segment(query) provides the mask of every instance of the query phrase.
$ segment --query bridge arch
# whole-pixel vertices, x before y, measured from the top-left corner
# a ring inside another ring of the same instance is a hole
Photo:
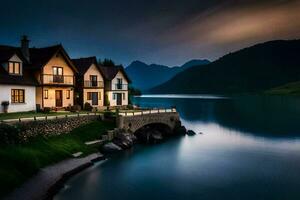
[[[172,131],[173,131],[177,124],[180,120],[179,118],[179,114],[175,111],[177,110],[172,110],[168,112],[165,109],[165,112],[157,110],[159,111],[154,113],[153,112],[142,113],[142,112],[138,114],[136,113],[132,115],[128,115],[126,112],[126,115],[118,115],[117,118],[117,128],[126,130],[127,131],[133,133],[144,127],[156,125],[167,127]]]

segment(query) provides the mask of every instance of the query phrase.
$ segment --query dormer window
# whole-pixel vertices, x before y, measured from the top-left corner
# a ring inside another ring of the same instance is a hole
[[[8,70],[9,74],[19,75],[23,74],[21,72],[21,63],[19,62],[8,62]]]

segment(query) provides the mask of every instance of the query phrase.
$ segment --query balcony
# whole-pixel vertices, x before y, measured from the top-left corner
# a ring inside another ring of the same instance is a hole
[[[104,85],[103,81],[84,81],[84,87],[93,88],[103,88],[104,86]]]
[[[126,84],[115,84],[114,88],[112,89],[115,90],[128,90],[128,85]]]
[[[61,85],[74,85],[74,76],[70,75],[57,75],[45,74],[43,75],[42,76],[42,84]]]

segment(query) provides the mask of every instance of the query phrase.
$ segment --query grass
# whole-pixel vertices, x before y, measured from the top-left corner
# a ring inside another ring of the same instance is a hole
[[[107,130],[113,129],[115,126],[113,123],[96,121],[82,126],[73,130],[71,133],[53,137],[47,138],[42,137],[36,138],[25,144],[19,145],[12,145],[1,147],[0,152],[0,199],[6,194],[10,192],[29,178],[39,171],[38,170],[46,166],[63,160],[72,157],[72,154],[80,151],[85,155],[98,151],[97,148],[85,145],[84,142],[97,139]]]
[[[287,95],[296,96],[300,96],[300,82],[292,82],[294,83],[290,83],[276,88],[274,88],[270,90],[266,91],[266,94],[273,95]]]
[[[70,114],[74,114],[76,113],[68,112],[51,112],[47,114],[33,111],[28,111],[30,112],[26,112],[8,113],[0,113],[0,120],[13,119],[23,118],[27,118],[36,116],[37,117],[50,116],[54,116]],[[90,113],[86,111],[80,111],[82,112],[78,112],[81,114]]]

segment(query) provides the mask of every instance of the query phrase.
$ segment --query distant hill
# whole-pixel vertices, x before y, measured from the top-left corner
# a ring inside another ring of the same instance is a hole
[[[260,44],[231,53],[221,58],[216,61],[204,66],[194,66],[178,74],[170,80],[165,83],[150,90],[153,93],[206,93],[224,94],[225,93],[245,93],[260,92],[286,84],[290,82],[295,82],[300,81],[300,58],[299,54],[300,50],[300,40],[293,40],[285,41],[282,40],[278,41],[272,41]]]
[[[191,60],[180,67],[176,66],[177,67],[169,67],[167,66],[154,64],[148,65],[140,61],[135,61],[133,62],[125,69],[127,73],[133,82],[133,86],[139,89],[144,91],[153,87],[161,84],[167,81],[177,74],[178,73],[190,67],[198,65],[202,65],[210,63],[208,60]]]
[[[300,96],[300,81],[296,82],[294,82],[286,84],[285,85],[274,88],[271,89],[266,91],[265,94],[276,95],[283,95],[296,96]]]

